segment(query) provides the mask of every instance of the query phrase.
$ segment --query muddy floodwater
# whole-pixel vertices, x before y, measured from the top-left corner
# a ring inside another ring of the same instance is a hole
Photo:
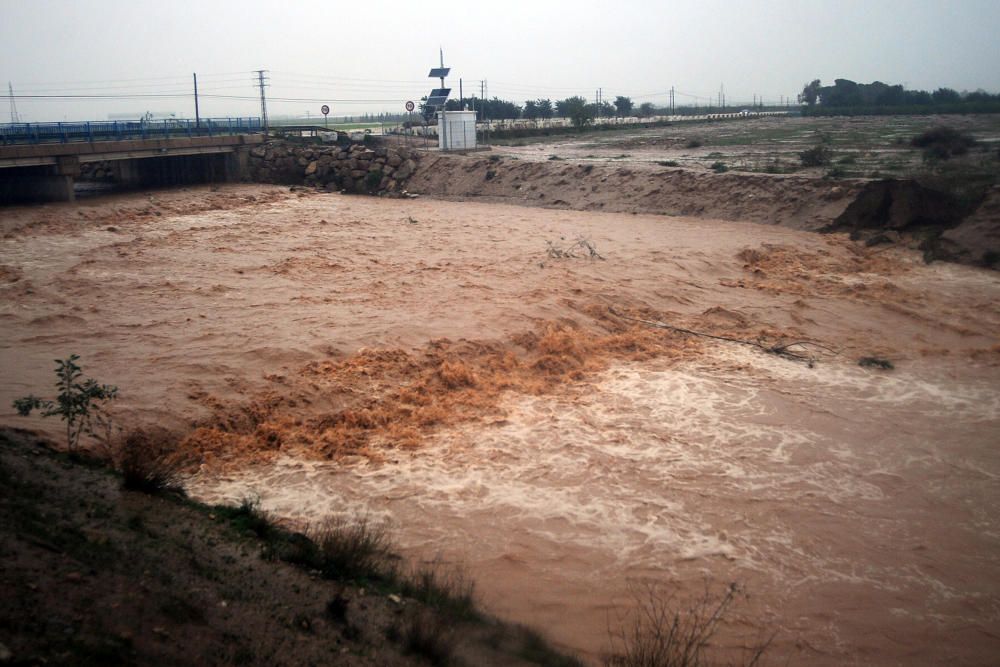
[[[79,204],[0,209],[0,421],[56,433],[57,424],[14,416],[11,399],[50,387],[52,359],[78,353],[87,374],[120,387],[116,417],[126,423],[156,422],[177,430],[190,457],[188,489],[199,500],[235,502],[254,493],[269,512],[301,525],[335,515],[384,517],[406,556],[463,564],[490,612],[538,627],[556,642],[595,662],[608,645],[608,624],[629,608],[629,582],[657,581],[685,600],[734,581],[750,596],[724,623],[716,642],[729,649],[773,632],[772,664],[844,665],[996,664],[1000,646],[1000,276],[987,270],[944,263],[926,264],[911,250],[862,248],[845,238],[739,222],[426,200],[392,200],[297,192],[259,185],[113,196]],[[760,346],[658,329],[646,323],[659,322]],[[792,342],[801,359],[769,354],[765,348]],[[862,356],[890,360],[893,370],[857,365]]]

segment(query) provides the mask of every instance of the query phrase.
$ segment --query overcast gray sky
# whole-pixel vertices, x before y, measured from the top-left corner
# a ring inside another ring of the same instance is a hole
[[[678,104],[716,95],[723,84],[730,104],[746,103],[756,94],[770,101],[797,94],[808,80],[843,78],[905,84],[908,88],[1000,91],[1000,0],[718,0],[645,2],[628,0],[510,1],[360,2],[132,0],[0,0],[0,84],[13,83],[15,95],[178,95],[108,100],[17,99],[22,121],[101,119],[112,113],[170,112],[192,117],[191,72],[199,73],[202,116],[258,115],[259,102],[208,96],[254,97],[253,70],[269,69],[268,97],[304,99],[269,103],[271,114],[316,114],[326,100],[336,114],[402,109],[403,101],[424,96],[434,82],[426,77],[442,45],[456,95],[461,76],[467,95],[487,79],[489,95],[519,101],[541,97],[559,99],[576,94],[592,99],[599,86],[608,100],[624,94],[639,102],[666,103],[666,91],[676,86]],[[5,103],[0,120],[9,120]]]

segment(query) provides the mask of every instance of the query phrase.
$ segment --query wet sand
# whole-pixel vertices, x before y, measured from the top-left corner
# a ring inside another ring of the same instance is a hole
[[[236,500],[255,491],[268,511],[306,522],[334,513],[366,512],[389,518],[408,555],[466,563],[491,611],[538,626],[562,644],[595,657],[606,645],[608,613],[624,604],[630,577],[666,582],[684,596],[697,595],[706,580],[744,582],[753,597],[723,629],[721,644],[735,646],[761,629],[778,631],[773,654],[794,664],[985,664],[1000,654],[1000,485],[1000,307],[1000,278],[988,271],[949,264],[924,265],[914,252],[863,250],[845,239],[762,225],[658,216],[547,210],[489,204],[359,198],[244,186],[120,196],[83,205],[3,209],[0,418],[6,424],[58,430],[52,423],[16,418],[8,407],[12,398],[51,386],[51,359],[80,353],[87,374],[121,387],[120,417],[234,436],[215,462],[193,475],[190,488],[199,498]],[[392,407],[396,416],[416,414],[397,392],[430,374],[438,380],[420,386],[458,399],[431,404],[458,413],[435,417],[404,443],[389,423],[366,426],[365,448],[338,453],[315,446],[331,436],[329,416]],[[609,309],[737,338],[817,342],[813,367],[740,345],[648,330],[609,315]],[[605,259],[553,259],[545,242],[567,246],[580,235],[589,239]],[[897,364],[892,373],[859,368],[857,358],[875,354]],[[546,330],[576,337],[544,357]],[[443,382],[441,371],[464,363],[468,378]],[[266,423],[281,436],[268,444],[259,427]],[[496,390],[504,368],[519,379]]]

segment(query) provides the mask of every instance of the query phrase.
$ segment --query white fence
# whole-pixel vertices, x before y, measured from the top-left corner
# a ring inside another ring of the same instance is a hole
[[[635,117],[611,117],[594,119],[594,124],[601,126],[619,126],[642,125],[663,122],[674,122],[736,119],[781,116],[789,115],[788,111],[747,111],[712,114],[656,116],[643,118]],[[572,123],[568,118],[552,118],[550,119],[514,119],[477,121],[476,125],[477,131],[496,131],[525,129],[529,130],[570,127]],[[426,126],[417,126],[407,129],[385,127],[384,133],[403,134],[431,137],[437,137],[437,124]]]

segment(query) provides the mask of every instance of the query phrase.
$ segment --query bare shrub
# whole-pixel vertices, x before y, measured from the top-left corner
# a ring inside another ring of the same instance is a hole
[[[597,250],[595,245],[588,239],[582,236],[578,236],[574,242],[566,246],[558,245],[551,241],[547,241],[547,255],[552,259],[584,258],[605,260]]]
[[[180,480],[180,466],[175,447],[176,439],[174,435],[165,429],[153,427],[131,429],[117,439],[117,444],[112,446],[112,464],[121,473],[125,489],[148,493],[183,492]]]
[[[970,135],[947,126],[938,126],[924,132],[912,138],[910,143],[914,147],[923,149],[925,160],[946,160],[954,156],[960,156],[966,154],[970,148],[976,145],[976,140]]]
[[[704,594],[687,606],[681,605],[672,593],[653,583],[633,583],[630,591],[637,605],[630,616],[619,618],[618,629],[609,629],[611,650],[605,661],[606,667],[701,667],[722,662],[711,648],[711,642],[723,619],[737,600],[745,597],[745,592],[733,583],[722,594],[714,594],[707,584]],[[748,667],[760,665],[764,654],[770,645],[771,637],[745,649],[738,664]]]
[[[806,167],[815,167],[829,165],[832,159],[832,152],[828,146],[822,143],[811,148],[799,153],[801,164]]]

